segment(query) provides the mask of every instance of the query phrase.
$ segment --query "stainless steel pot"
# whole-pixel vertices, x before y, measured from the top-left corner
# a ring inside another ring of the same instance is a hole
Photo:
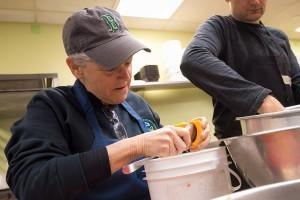
[[[284,111],[280,112],[269,113],[257,115],[242,117],[238,117],[237,120],[240,120],[241,125],[243,134],[246,135],[256,134],[261,133],[272,132],[276,130],[291,128],[300,126],[300,105],[295,105],[297,106],[286,107]]]
[[[238,118],[241,122],[243,129],[243,136],[225,140],[228,149],[235,163],[249,184],[253,186],[257,186],[296,179],[300,179],[300,154],[298,153],[300,149],[300,106],[286,108],[286,110],[281,112],[258,115]]]
[[[227,147],[233,160],[242,173],[244,177],[251,186],[258,186],[300,178],[300,155],[298,152],[300,148],[300,126],[296,128],[271,132],[270,133],[247,136],[238,137],[227,142]]]

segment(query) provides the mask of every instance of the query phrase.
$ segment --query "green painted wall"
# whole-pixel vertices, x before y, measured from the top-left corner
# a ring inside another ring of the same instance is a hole
[[[25,73],[53,73],[57,72],[59,77],[59,85],[65,85],[72,84],[74,79],[65,63],[66,55],[64,51],[61,36],[62,25],[50,25],[42,24],[34,27],[30,24],[20,23],[0,23],[0,54],[4,58],[0,60],[0,74],[16,73],[20,74]],[[202,92],[195,89],[185,89],[173,90],[164,90],[149,92],[145,92],[142,94],[161,116],[162,124],[172,124],[184,120],[188,120],[199,115],[207,115],[211,114],[210,98]],[[163,67],[162,48],[161,44],[166,41],[177,39],[182,42],[182,46],[186,46],[190,40],[193,33],[177,32],[167,32],[139,30],[132,30],[132,34],[152,49],[152,53],[149,54],[144,64],[156,64],[161,68]],[[177,110],[181,107],[181,111]]]
[[[69,84],[73,82],[73,77],[68,72],[65,62],[65,57],[61,36],[61,25],[41,25],[32,30],[32,24],[18,23],[0,23],[0,54],[2,59],[0,61],[0,74],[15,73],[19,74],[26,73],[53,73],[58,72],[61,84]]]
[[[0,53],[1,57],[0,62],[0,74],[44,73],[58,73],[59,79],[59,85],[68,85],[73,83],[74,79],[65,63],[66,55],[64,51],[61,37],[62,25],[49,25],[43,24],[39,25],[35,25],[23,23],[0,23]],[[198,116],[207,116],[210,122],[212,114],[211,98],[201,90],[194,88],[180,89],[160,90],[139,92],[160,115],[163,124],[174,124],[180,121],[185,121]],[[157,64],[161,70],[164,66],[162,55],[161,44],[166,41],[176,39],[181,41],[183,47],[185,47],[191,39],[194,33],[186,32],[178,32],[139,30],[131,30],[132,34],[151,48],[152,51],[145,60],[145,64]],[[291,42],[292,47],[297,55],[300,55],[300,41],[294,41]],[[0,125],[1,131],[9,133],[8,127],[3,127],[3,120],[0,119]],[[162,80],[164,79],[162,73]]]

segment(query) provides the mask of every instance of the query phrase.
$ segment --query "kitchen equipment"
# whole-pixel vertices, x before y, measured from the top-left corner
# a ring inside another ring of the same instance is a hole
[[[158,81],[159,77],[160,77],[158,67],[157,65],[146,65],[142,67],[139,72],[137,72],[134,76],[134,80],[143,80],[147,82]]]
[[[300,179],[296,179],[298,180],[294,180],[277,183],[267,185],[249,189],[231,194],[230,194],[213,199],[214,200],[267,200],[299,200],[300,194]]]
[[[240,187],[233,188],[230,183],[229,172],[225,147],[219,147],[215,148],[205,149],[197,152],[189,153],[163,158],[158,158],[150,160],[144,163],[146,175],[146,179],[148,183],[150,194],[152,200],[159,200],[172,199],[183,200],[187,199],[192,200],[200,199],[204,200],[230,193],[234,190],[236,190]],[[233,174],[237,175],[233,171]]]
[[[289,107],[281,112],[271,113],[237,118],[241,121],[243,136],[229,139],[230,142],[225,141],[230,154],[233,160],[247,181],[252,186],[258,186],[296,179],[300,179],[300,154],[298,154],[300,147],[300,110],[299,106]]]
[[[14,195],[10,189],[0,189],[0,200],[17,200],[17,199]]]
[[[42,74],[0,74],[0,92],[13,92],[22,91],[20,92],[27,91],[34,91],[55,86],[58,76],[57,73],[44,73]]]
[[[240,120],[241,125],[243,134],[246,135],[257,134],[261,132],[272,132],[276,129],[286,129],[289,127],[291,128],[296,127],[300,125],[300,105],[295,105],[297,106],[286,107],[284,111],[279,112],[269,113],[257,115],[242,117],[238,117],[237,120]]]
[[[123,174],[129,174],[134,172],[140,168],[143,167],[146,162],[156,157],[146,157],[140,160],[135,161],[127,165],[122,167],[122,170]]]
[[[48,73],[46,74],[0,74],[0,119],[16,118],[22,116],[26,109],[28,103],[34,94],[35,95],[39,91],[43,89],[56,86],[58,79],[58,75],[55,73]]]
[[[239,137],[235,139],[231,139],[227,147],[233,160],[249,184],[253,186],[259,186],[272,183],[300,178],[300,156],[298,152],[300,148],[300,126],[298,127],[291,128],[284,130],[275,130],[271,132],[256,134],[249,136]]]

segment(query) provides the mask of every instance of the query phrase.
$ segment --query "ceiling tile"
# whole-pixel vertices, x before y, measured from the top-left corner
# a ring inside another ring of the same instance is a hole
[[[222,3],[215,3],[215,1],[207,0],[186,0],[179,8],[172,17],[172,20],[183,21],[194,22],[198,22],[198,23],[202,21],[210,16],[217,14],[222,15],[226,15],[229,13],[229,9],[227,4],[222,0]]]
[[[166,20],[151,19],[145,18],[144,18],[124,17],[126,16],[123,17],[125,23],[128,28],[135,29],[148,29],[159,30],[163,30],[164,25],[166,24]]]
[[[171,20],[167,22],[164,27],[165,30],[174,31],[192,32],[195,32],[197,28],[202,22],[202,21],[197,22],[183,21],[179,21]]]
[[[116,0],[84,0],[80,1],[68,0],[36,0],[36,8],[39,10],[52,11],[69,12],[73,12],[77,10],[79,10],[83,8],[97,6],[102,6],[110,8],[112,8],[115,6],[116,2]]]
[[[13,22],[30,22],[63,24],[67,17],[76,10],[86,7],[91,7],[97,5],[116,9],[119,0],[0,0],[0,21]],[[229,7],[225,0],[185,0],[179,8],[169,20],[159,20],[140,18],[134,18],[124,17],[125,22],[129,28],[178,31],[185,31],[194,32],[196,28],[208,18],[213,15],[229,15]],[[264,23],[281,29],[288,34],[289,37],[300,39],[300,34],[294,33],[294,29],[300,25],[300,0],[272,0],[268,1],[267,10],[263,18]]]
[[[299,0],[271,0],[273,1],[269,1],[267,5],[266,11],[263,18],[265,20],[273,19],[273,18],[278,16],[281,13],[288,13],[287,9],[290,7],[295,7],[299,9]]]
[[[283,1],[279,0],[273,0],[272,3],[269,3],[263,18],[264,21],[275,21],[276,19],[280,19],[282,16],[283,14],[286,17],[291,14],[290,11],[292,9],[298,10],[299,11],[300,5],[300,4],[299,0],[287,0]],[[287,20],[286,18],[285,20]],[[274,1],[276,2],[273,2]],[[298,13],[300,14],[299,12]]]
[[[270,9],[272,9],[273,14],[271,15],[269,14],[264,17],[263,20],[264,23],[269,26],[272,26],[284,31],[290,38],[294,38],[295,39],[300,38],[300,33],[295,33],[295,29],[300,26],[300,12],[299,14],[300,2],[297,0],[289,0],[286,2],[281,2],[277,4],[271,4]],[[284,9],[281,8],[284,7]]]

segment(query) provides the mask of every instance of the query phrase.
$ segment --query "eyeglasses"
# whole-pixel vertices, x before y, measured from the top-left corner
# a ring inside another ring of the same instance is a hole
[[[103,105],[102,110],[105,116],[113,125],[114,132],[117,138],[119,139],[123,139],[128,138],[127,132],[122,122],[121,123],[116,112],[112,107],[108,106],[104,106]]]

